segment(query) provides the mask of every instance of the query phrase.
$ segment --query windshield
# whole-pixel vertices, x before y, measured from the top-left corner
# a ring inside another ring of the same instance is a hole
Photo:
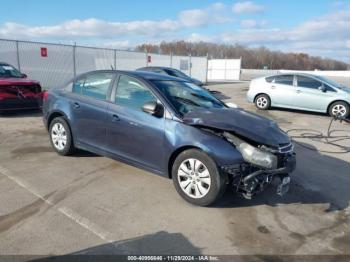
[[[0,64],[0,78],[21,78],[22,76],[22,75],[18,70],[11,66],[6,64]]]
[[[176,77],[184,78],[188,78],[188,76],[182,72],[174,69],[165,69],[169,75]]]
[[[173,81],[169,81],[155,80],[154,83],[167,98],[172,104],[175,108],[182,116],[187,113],[193,111],[200,109],[221,108],[227,108],[225,104],[200,87],[188,82]]]

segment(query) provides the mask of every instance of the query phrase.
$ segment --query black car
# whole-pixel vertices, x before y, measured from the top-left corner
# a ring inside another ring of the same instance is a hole
[[[200,81],[187,75],[181,71],[173,68],[165,67],[145,67],[137,69],[137,71],[144,71],[162,74],[180,78],[192,83],[198,86],[203,86],[203,82]]]
[[[186,81],[194,84],[201,87],[214,95],[218,95],[217,97],[218,99],[221,93],[220,91],[212,90],[208,89],[204,87],[204,83],[199,80],[198,80],[187,75],[181,71],[173,68],[165,67],[145,67],[137,69],[137,71],[143,71],[161,74],[170,76],[180,78]]]

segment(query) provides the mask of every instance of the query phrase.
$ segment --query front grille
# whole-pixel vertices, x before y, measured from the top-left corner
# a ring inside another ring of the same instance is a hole
[[[23,85],[25,86],[17,85],[13,85],[9,86],[2,86],[0,89],[0,110],[13,110],[18,109],[35,108],[39,108],[41,105],[41,98],[40,94],[41,90],[39,85]]]

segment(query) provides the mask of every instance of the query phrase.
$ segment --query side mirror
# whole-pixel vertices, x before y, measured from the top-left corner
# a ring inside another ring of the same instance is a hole
[[[143,105],[142,109],[143,111],[156,117],[163,117],[164,113],[164,109],[163,105],[160,104],[156,102],[152,101],[153,102],[147,102],[147,103]]]
[[[326,92],[327,88],[326,90],[326,87],[323,85],[318,88],[318,89],[323,92]]]
[[[27,78],[27,75],[23,73],[21,76],[21,78]]]

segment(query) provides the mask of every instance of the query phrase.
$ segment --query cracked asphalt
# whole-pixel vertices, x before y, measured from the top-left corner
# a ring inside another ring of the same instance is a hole
[[[223,92],[222,100],[233,102],[246,109],[261,114],[278,122],[281,128],[287,131],[296,138],[297,169],[292,175],[292,185],[289,193],[282,198],[276,195],[274,186],[252,200],[244,200],[229,190],[214,207],[206,208],[193,206],[183,201],[173,188],[172,181],[116,161],[82,151],[72,157],[60,157],[52,150],[39,112],[15,113],[0,117],[0,254],[28,255],[100,254],[196,254],[230,255],[234,254],[249,255],[317,254],[350,254],[350,189],[350,138],[350,125],[337,122],[333,124],[331,143],[327,144],[324,138],[300,138],[306,128],[308,134],[326,133],[331,118],[325,115],[285,110],[257,111],[254,106],[244,102],[248,83],[239,84],[211,85],[210,88]]]

